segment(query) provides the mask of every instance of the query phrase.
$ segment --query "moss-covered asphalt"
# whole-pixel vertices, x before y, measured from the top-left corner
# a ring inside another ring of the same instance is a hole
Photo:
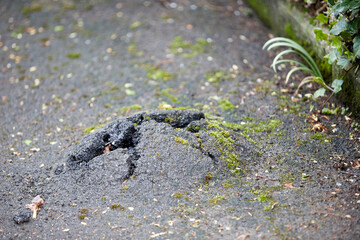
[[[14,1],[7,0],[0,3],[0,163],[0,235],[2,239],[295,239],[360,239],[359,139],[357,120],[332,98],[313,101],[304,95],[313,92],[316,86],[307,86],[295,97],[296,84],[304,75],[294,75],[293,84],[283,85],[283,79],[290,66],[281,66],[276,76],[269,67],[274,54],[262,50],[262,45],[273,35],[242,1],[189,1],[150,1],[130,0],[52,1],[48,0]],[[205,117],[180,126],[172,126],[173,117],[157,118],[158,111],[173,109],[203,112]],[[30,212],[26,207],[38,194],[44,199],[36,218],[17,225],[13,219],[20,212]],[[138,112],[154,113],[149,119],[145,113],[140,121],[127,121],[126,134],[111,127]],[[94,156],[69,168],[69,156],[81,156],[83,149],[96,152]],[[101,136],[101,146],[95,140],[94,136]],[[95,135],[104,128],[104,135]]]

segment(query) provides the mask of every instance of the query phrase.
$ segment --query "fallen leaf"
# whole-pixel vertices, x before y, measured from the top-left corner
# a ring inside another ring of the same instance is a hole
[[[289,188],[295,188],[292,183],[287,183],[285,184],[282,185]]]
[[[251,235],[248,234],[243,234],[241,235],[236,238],[236,240],[245,239]]]
[[[307,119],[309,123],[314,123],[319,121],[317,120],[319,120],[317,115],[313,113],[313,114],[310,115]]]
[[[325,125],[321,123],[317,123],[315,124],[314,124],[311,130],[311,131],[316,132],[324,132],[328,134],[329,134],[329,131]]]
[[[44,200],[39,196],[41,195],[38,195],[33,199],[31,204],[27,204],[26,207],[30,209],[33,213],[33,218],[35,219],[37,216],[37,212],[39,209],[38,207],[43,204],[44,204]]]

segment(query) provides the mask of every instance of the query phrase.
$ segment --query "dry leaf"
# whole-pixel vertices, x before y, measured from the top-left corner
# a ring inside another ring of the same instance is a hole
[[[236,238],[236,240],[245,239],[251,235],[248,234],[243,234],[241,235]]]
[[[37,212],[39,209],[38,207],[44,203],[44,200],[39,196],[41,195],[38,195],[33,199],[31,204],[27,204],[26,207],[30,209],[33,213],[33,218],[35,219],[37,216]]]
[[[295,188],[292,183],[287,183],[285,184],[282,185],[289,188]]]
[[[307,119],[309,123],[314,123],[319,121],[317,120],[319,120],[317,115],[313,113],[307,118]]]
[[[325,125],[321,123],[317,123],[315,124],[314,124],[311,130],[311,131],[316,132],[324,132],[328,134],[329,134],[329,131]]]

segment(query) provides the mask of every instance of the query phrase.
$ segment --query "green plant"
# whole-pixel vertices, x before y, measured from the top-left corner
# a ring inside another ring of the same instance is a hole
[[[298,65],[291,69],[288,73],[286,77],[285,83],[287,83],[293,73],[297,71],[304,71],[310,74],[312,76],[305,77],[300,83],[296,92],[297,93],[300,87],[306,84],[311,82],[315,82],[323,86],[317,90],[314,94],[314,98],[324,95],[326,90],[329,90],[334,93],[338,93],[341,89],[343,81],[338,79],[334,80],[331,87],[326,84],[320,70],[314,60],[308,52],[300,45],[294,41],[290,39],[281,37],[277,37],[267,41],[264,45],[263,49],[271,50],[271,49],[279,47],[288,47],[288,49],[284,50],[277,54],[273,60],[272,67],[275,73],[277,64],[286,63]],[[282,55],[283,56],[289,54],[295,54],[299,56],[305,62],[302,63],[293,59],[282,59]]]
[[[329,29],[329,33],[325,33],[320,29],[315,29],[314,31],[317,40],[326,40],[332,47],[330,52],[326,57],[331,65],[334,62],[344,70],[347,71],[353,67],[356,67],[356,73],[360,66],[360,0],[328,0],[329,10],[324,14],[318,14],[316,17],[320,25],[326,25]]]

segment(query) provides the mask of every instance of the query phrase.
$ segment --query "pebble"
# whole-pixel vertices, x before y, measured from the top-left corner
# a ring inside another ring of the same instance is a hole
[[[18,224],[25,223],[23,222],[28,222],[30,219],[32,214],[30,213],[32,212],[26,211],[19,211],[21,212],[17,212],[14,216],[13,220]]]

